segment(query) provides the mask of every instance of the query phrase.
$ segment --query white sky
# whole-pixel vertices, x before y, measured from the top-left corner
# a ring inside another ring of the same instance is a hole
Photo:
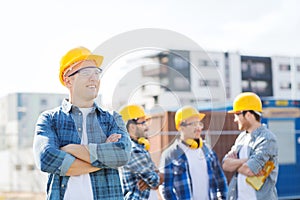
[[[60,58],[71,48],[78,46],[84,46],[92,50],[110,38],[121,33],[141,28],[156,28],[172,30],[192,39],[200,46],[206,50],[227,51],[238,51],[242,54],[266,56],[278,55],[289,56],[300,56],[300,1],[294,0],[206,0],[147,0],[132,0],[128,1],[118,0],[101,1],[97,0],[53,0],[49,1],[31,0],[10,0],[0,2],[0,21],[1,27],[0,48],[1,62],[0,85],[0,96],[15,92],[37,92],[66,93],[67,91],[59,82],[58,73]]]

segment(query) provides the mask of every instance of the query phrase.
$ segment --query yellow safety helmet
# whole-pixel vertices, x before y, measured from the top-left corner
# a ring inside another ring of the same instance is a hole
[[[84,47],[78,47],[70,50],[62,57],[60,63],[59,76],[60,82],[65,86],[63,77],[64,73],[69,67],[77,62],[85,60],[94,60],[96,64],[97,67],[101,67],[99,66],[101,65],[103,60],[103,56],[99,55],[92,54],[92,52],[86,48]]]
[[[129,121],[128,120],[140,118],[145,117],[147,119],[151,118],[149,117],[151,116],[146,115],[144,110],[142,106],[136,105],[128,105],[121,108],[119,112],[125,122]]]
[[[194,107],[190,106],[185,106],[177,110],[177,111],[175,115],[175,125],[177,130],[179,130],[179,129],[181,122],[191,117],[198,117],[200,121],[201,120],[205,117],[205,114],[203,113],[199,113]]]
[[[259,96],[252,92],[243,92],[236,97],[233,103],[233,110],[227,112],[230,113],[234,113],[247,110],[251,110],[256,111],[261,113],[262,111],[262,105],[261,100]]]

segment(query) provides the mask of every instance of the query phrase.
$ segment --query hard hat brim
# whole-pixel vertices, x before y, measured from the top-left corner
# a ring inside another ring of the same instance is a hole
[[[192,115],[188,118],[194,117],[198,117],[200,121],[207,115],[203,113],[198,113],[194,115]],[[177,126],[175,127],[178,131],[180,127],[180,124],[174,126]]]
[[[238,111],[231,110],[226,113],[234,114]]]
[[[88,55],[83,55],[76,58],[65,64],[65,66],[70,66],[80,61],[87,60],[94,60],[96,64],[96,67],[100,67],[103,61],[103,56],[92,54]],[[62,73],[61,71],[60,78],[60,82],[63,84],[61,85],[65,85],[63,76],[64,72],[70,67],[66,67],[64,71]]]

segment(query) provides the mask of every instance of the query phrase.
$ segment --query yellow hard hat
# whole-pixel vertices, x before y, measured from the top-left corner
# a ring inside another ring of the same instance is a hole
[[[205,114],[203,113],[199,113],[194,107],[190,106],[185,106],[177,110],[177,111],[175,115],[175,125],[177,130],[179,130],[179,129],[181,122],[191,117],[198,117],[200,121],[201,120],[205,117]]]
[[[146,115],[144,110],[143,107],[142,107],[138,105],[127,105],[120,109],[120,112],[119,112],[125,122],[129,121],[128,120],[140,118],[145,117],[147,119],[151,118],[149,117],[151,116]]]
[[[230,113],[234,113],[242,111],[251,110],[256,111],[261,113],[262,111],[262,104],[260,99],[259,96],[252,92],[243,92],[236,97],[233,103],[233,110],[227,112]]]
[[[103,60],[103,56],[99,55],[92,54],[91,51],[84,47],[78,47],[70,50],[61,58],[60,65],[59,76],[60,82],[65,86],[63,76],[66,69],[67,69],[73,64],[80,61],[87,60],[94,60],[96,64],[97,67],[101,67],[99,66],[101,65]]]

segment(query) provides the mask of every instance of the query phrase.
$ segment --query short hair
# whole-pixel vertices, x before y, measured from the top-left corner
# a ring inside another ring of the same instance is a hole
[[[246,111],[242,111],[243,116],[245,116],[246,113],[249,112],[254,115],[254,116],[256,120],[256,121],[260,122],[261,120],[261,115],[256,112],[258,111],[248,110],[244,110]]]
[[[129,129],[129,125],[132,124],[136,124],[136,123],[138,119],[131,119],[127,121],[126,126],[127,132]]]

